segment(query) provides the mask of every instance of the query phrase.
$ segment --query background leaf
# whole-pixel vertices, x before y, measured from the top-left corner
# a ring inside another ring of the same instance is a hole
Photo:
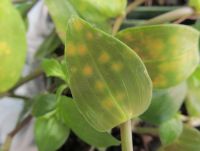
[[[54,151],[58,149],[66,140],[68,138],[69,134],[70,131],[68,127],[59,121],[55,115],[53,115],[49,114],[42,117],[37,118],[36,120],[34,134],[35,132],[35,137],[36,143],[39,149],[39,151]]]
[[[163,145],[168,145],[174,142],[181,134],[183,129],[183,125],[181,120],[177,117],[175,117],[161,124],[159,128],[160,138]]]
[[[57,32],[63,43],[65,43],[66,30],[66,26],[69,19],[72,15],[77,15],[77,14],[73,7],[68,0],[45,0],[45,4],[47,5],[49,12],[55,24]]]
[[[70,0],[70,1],[79,13],[82,16],[86,19],[90,21],[97,21],[97,22],[108,19],[109,18],[117,17],[118,16],[125,12],[126,4],[127,4],[127,0],[108,0],[104,1],[100,0]]]
[[[200,88],[200,67],[199,65],[197,69],[193,74],[190,78],[189,78],[187,82],[188,84],[188,91],[186,103],[186,107],[188,112],[190,116],[197,117],[199,117],[200,115],[200,92],[199,94]]]
[[[183,83],[179,85],[178,86],[167,89],[158,89],[153,91],[153,96],[150,107],[148,109],[141,117],[142,119],[153,124],[160,124],[170,119],[177,113],[181,106],[186,96],[187,90],[187,85],[184,83]]]
[[[93,146],[98,147],[108,147],[112,145],[119,145],[119,141],[106,132],[102,133],[97,131],[92,127],[89,124],[83,117],[79,111],[78,110],[74,102],[71,98],[63,97],[62,97],[59,104],[59,108],[60,114],[67,126],[69,126],[76,135],[84,141]]]
[[[26,41],[25,28],[22,19],[17,11],[14,7],[9,0],[1,0],[0,7],[0,12],[1,10],[0,17],[0,29],[2,29],[0,33],[0,58],[1,62],[0,71],[0,93],[7,91],[9,89],[17,82],[20,77],[24,63],[25,63],[26,51]]]
[[[173,86],[187,79],[193,72],[196,68],[199,62],[199,54],[198,50],[199,32],[190,27],[181,25],[166,24],[168,25],[157,25],[141,27],[132,28],[128,28],[122,31],[117,34],[117,38],[118,38],[124,42],[129,46],[136,52],[137,52],[144,62],[146,66],[151,78],[153,82],[154,88],[165,88]]]
[[[179,138],[179,139],[176,140],[175,143],[172,144],[166,147],[162,147],[164,148],[160,149],[160,151],[199,151],[200,149],[200,132],[194,128],[191,128],[187,126],[184,126],[183,131]]]
[[[100,131],[106,131],[126,121],[143,113],[148,107],[150,103],[152,90],[151,82],[144,65],[138,56],[128,47],[113,37],[93,27],[81,19],[76,17],[73,17],[68,24],[67,33],[66,52],[67,68],[69,75],[70,87],[74,98],[82,114],[93,127]]]

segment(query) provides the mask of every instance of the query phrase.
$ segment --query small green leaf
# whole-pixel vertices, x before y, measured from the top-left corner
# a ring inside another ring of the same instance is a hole
[[[181,106],[186,96],[187,89],[187,85],[184,83],[179,85],[178,86],[167,89],[158,89],[153,91],[153,96],[150,107],[149,106],[148,110],[140,117],[144,120],[149,122],[153,124],[160,124],[170,119],[177,113]]]
[[[199,151],[200,149],[200,132],[194,128],[191,128],[187,126],[184,126],[183,129],[183,131],[179,138],[180,139],[178,139],[172,144],[168,146],[164,147],[159,151]]]
[[[118,38],[124,42],[129,46],[136,52],[137,52],[144,62],[146,66],[151,78],[153,82],[154,88],[167,88],[178,84],[186,80],[193,72],[196,68],[199,62],[199,54],[198,50],[199,50],[198,46],[199,40],[199,32],[196,30],[190,27],[182,25],[167,24],[165,25],[157,25],[141,27],[128,28],[122,31],[117,34],[117,38]]]
[[[188,112],[190,116],[197,117],[199,117],[200,115],[200,92],[199,94],[200,90],[200,67],[199,65],[196,71],[195,71],[191,77],[187,80],[188,86],[188,91],[186,103],[186,107]]]
[[[44,59],[42,63],[42,67],[44,70],[47,76],[52,76],[57,77],[65,81],[66,83],[68,80],[68,76],[66,70],[63,70],[63,67],[57,60],[53,59]]]
[[[77,14],[73,7],[68,0],[45,0],[45,4],[47,5],[49,12],[55,24],[57,32],[63,43],[65,43],[66,30],[66,26],[67,22],[71,16],[71,15],[75,15]]]
[[[106,1],[98,0],[70,0],[70,1],[79,13],[82,16],[86,19],[92,21],[99,21],[97,22],[104,20],[118,16],[124,13],[126,8],[127,0],[104,0]]]
[[[65,97],[62,97],[60,102],[59,107],[60,114],[67,126],[69,126],[76,135],[84,141],[93,146],[98,147],[107,147],[115,145],[119,145],[119,141],[106,132],[99,132],[89,125],[87,121],[86,121],[78,110],[73,100],[69,98]]]
[[[0,37],[0,59],[1,63],[0,70],[0,93],[2,93],[6,91],[16,84],[16,83],[19,79],[25,62],[26,54],[26,48],[27,50],[26,43],[26,38],[25,29],[22,18],[20,16],[16,9],[12,6],[11,1],[7,0],[1,0],[0,5],[0,30],[1,28]]]
[[[66,53],[67,67],[69,75],[69,82],[72,94],[79,109],[88,122],[96,129],[100,131],[106,131],[128,120],[138,116],[144,112],[148,107],[150,103],[152,92],[152,85],[149,77],[144,65],[138,56],[131,49],[115,38],[95,28],[78,17],[74,17],[69,22],[67,30],[66,47]]]
[[[44,41],[40,46],[38,50],[37,51],[35,56],[38,58],[43,58],[50,54],[54,51],[55,51],[56,47],[57,49],[58,47],[61,43],[61,42],[58,36],[55,31],[52,31],[52,32]]]
[[[162,144],[166,146],[167,145],[171,144],[181,135],[183,127],[183,124],[181,120],[177,117],[173,118],[168,121],[167,121],[160,125],[159,129],[160,137]]]
[[[43,115],[55,109],[56,105],[56,96],[52,94],[42,94],[37,96],[33,99],[34,103],[33,105],[32,114],[36,117],[38,117]]]
[[[194,8],[199,14],[200,10],[200,0],[189,0],[189,6],[194,7]]]
[[[38,147],[39,151],[54,151],[56,150],[63,145],[67,138],[68,138],[70,131],[68,127],[58,120],[54,114],[53,115],[49,114],[50,115],[43,116],[36,119],[35,128],[34,130],[36,143]]]

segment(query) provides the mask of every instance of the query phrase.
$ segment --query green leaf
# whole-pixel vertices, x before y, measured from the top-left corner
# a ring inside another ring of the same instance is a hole
[[[63,66],[55,59],[44,59],[42,63],[42,67],[44,70],[47,76],[52,76],[57,77],[65,81],[66,83],[68,80],[68,76],[66,70],[63,70]]]
[[[187,126],[184,126],[183,131],[180,137],[172,144],[166,147],[164,147],[159,151],[199,151],[200,149],[200,132],[194,128],[191,128]]]
[[[20,78],[24,63],[25,63],[26,51],[27,47],[26,46],[26,40],[25,29],[22,18],[20,16],[16,9],[14,8],[9,0],[1,0],[0,7],[0,30],[1,28],[0,37],[0,58],[1,62],[0,71],[0,93],[7,91],[9,89],[16,84],[16,83],[19,79]]]
[[[200,12],[200,0],[189,0],[189,6],[194,7],[194,9],[198,12]]]
[[[40,117],[36,119],[35,128],[34,130],[36,143],[39,149],[39,151],[54,151],[56,150],[63,145],[66,140],[68,137],[70,132],[69,128],[58,120],[57,119],[55,115],[45,115],[47,116]]]
[[[82,16],[86,19],[92,21],[99,21],[97,22],[118,16],[124,13],[126,8],[127,0],[104,0],[106,1],[99,0],[70,0],[70,1],[79,13]]]
[[[33,99],[34,103],[33,105],[32,114],[36,117],[38,117],[43,115],[55,109],[56,107],[56,96],[52,94],[42,94],[37,96]]]
[[[31,1],[27,1],[19,2],[15,3],[15,6],[16,8],[24,19],[25,19],[29,11],[34,5],[37,1],[38,0],[29,0]]]
[[[43,58],[45,57],[54,51],[55,51],[56,47],[57,49],[58,47],[61,43],[61,42],[58,36],[55,31],[52,31],[52,32],[44,41],[40,46],[38,50],[37,51],[35,56],[38,58]]]
[[[152,85],[149,77],[144,65],[140,59],[131,49],[115,38],[93,27],[78,17],[74,17],[69,22],[67,30],[66,47],[66,53],[67,67],[69,75],[70,86],[72,94],[79,109],[88,122],[96,129],[100,131],[106,131],[130,119],[138,116],[144,112],[148,107],[150,103],[152,92]]]
[[[183,124],[181,120],[177,117],[173,118],[168,121],[167,121],[160,125],[159,129],[160,137],[161,141],[163,145],[167,145],[171,144],[181,135],[183,128]]]
[[[63,43],[65,43],[66,29],[66,25],[68,21],[68,19],[72,16],[70,15],[75,15],[77,14],[73,7],[68,0],[45,0],[45,4],[47,5],[49,12],[55,24],[57,32]]]
[[[62,97],[60,102],[59,107],[60,114],[67,126],[69,126],[76,135],[84,141],[93,146],[98,147],[108,147],[112,145],[119,145],[119,141],[106,132],[99,132],[89,125],[87,121],[86,121],[78,110],[74,102],[71,98],[63,97]]]
[[[186,103],[186,107],[188,112],[190,116],[197,117],[199,117],[200,115],[200,92],[199,94],[200,90],[200,67],[199,65],[197,69],[193,74],[190,78],[189,78],[187,82],[188,84],[188,91]]]
[[[156,25],[143,27],[129,28],[118,33],[116,37],[124,42],[129,46],[136,52],[137,52],[144,62],[146,66],[151,78],[153,82],[154,88],[167,88],[178,84],[187,79],[193,72],[196,68],[199,62],[199,54],[198,50],[199,32],[191,27],[180,25],[164,24],[166,25]]]
[[[179,85],[178,86],[167,89],[158,89],[153,91],[153,96],[150,107],[149,106],[148,110],[140,117],[144,120],[149,122],[153,124],[160,124],[170,119],[177,113],[181,106],[186,96],[187,88],[185,83]]]

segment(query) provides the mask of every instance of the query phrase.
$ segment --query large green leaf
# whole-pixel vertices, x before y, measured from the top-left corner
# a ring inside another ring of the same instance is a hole
[[[154,124],[159,124],[163,123],[173,117],[177,112],[180,108],[183,102],[186,95],[187,89],[186,84],[185,83],[178,85],[178,86],[167,89],[162,89],[158,90],[158,89],[153,91],[153,96],[150,107],[149,106],[148,110],[140,117],[144,120]]]
[[[124,42],[129,46],[136,52],[137,52],[144,62],[146,66],[151,78],[153,82],[154,88],[165,88],[173,86],[187,79],[192,73],[196,68],[199,61],[198,45],[199,37],[199,32],[192,28],[187,26],[181,25],[172,25],[156,25],[143,27],[129,28],[118,33],[117,37]]]
[[[105,1],[99,0],[70,0],[70,1],[76,9],[80,14],[82,16],[86,19],[90,20],[91,21],[97,21],[104,20],[110,18],[115,17],[119,15],[120,15],[125,12],[126,4],[127,4],[127,0],[103,0]]]
[[[66,47],[67,68],[69,75],[70,86],[72,94],[79,109],[83,115],[93,127],[100,131],[106,131],[126,121],[143,113],[148,108],[151,99],[152,85],[149,77],[144,65],[138,56],[131,49],[115,38],[93,27],[78,17],[74,17],[69,22],[67,30]]]
[[[200,90],[200,67],[199,65],[196,71],[195,71],[191,77],[187,80],[188,86],[188,91],[186,105],[187,110],[190,116],[197,117],[199,117],[200,115],[200,92],[199,94]]]
[[[12,5],[10,0],[1,0],[0,5],[0,30],[1,28],[0,35],[0,58],[1,62],[0,69],[0,93],[5,91],[9,89],[17,82],[20,77],[24,63],[25,63],[26,49],[26,41],[25,28],[22,20],[20,16],[17,11]]]
[[[162,144],[166,146],[167,145],[171,144],[181,135],[183,128],[183,124],[179,117],[175,117],[161,124],[159,128],[160,137]]]
[[[38,118],[36,119],[35,128],[34,130],[36,143],[38,147],[39,151],[54,151],[60,147],[65,142],[69,135],[70,130],[69,129],[69,128],[60,121],[57,119],[56,115],[50,115],[53,113],[50,113],[46,115]]]
[[[76,135],[84,141],[93,146],[98,147],[106,147],[115,145],[119,145],[119,141],[117,140],[109,134],[105,132],[100,132],[96,131],[93,127],[91,127],[87,121],[86,121],[78,110],[74,102],[71,98],[63,97],[62,97],[59,104],[59,110],[60,114],[67,126],[69,126]]]
[[[57,31],[63,43],[65,42],[66,30],[66,26],[68,19],[72,16],[70,15],[75,15],[77,14],[73,7],[68,0],[45,0],[45,4],[47,5],[49,12],[55,24],[56,28]]]
[[[193,128],[187,127],[189,126],[184,126],[183,131],[179,138],[180,139],[178,139],[172,144],[164,148],[160,149],[160,151],[199,151],[200,149],[200,132],[197,130]]]

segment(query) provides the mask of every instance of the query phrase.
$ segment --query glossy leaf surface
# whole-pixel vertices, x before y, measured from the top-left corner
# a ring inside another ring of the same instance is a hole
[[[74,98],[82,114],[93,127],[100,131],[106,131],[126,121],[143,113],[148,107],[150,103],[152,87],[151,82],[144,65],[138,56],[128,47],[113,37],[93,27],[81,19],[74,16],[70,21],[68,25],[67,32],[66,51],[67,67],[69,75],[70,87]]]
[[[86,19],[90,20],[91,21],[98,21],[103,20],[114,17],[121,15],[125,11],[127,0],[104,0],[106,1],[98,0],[70,0],[70,1],[76,9],[80,14],[82,16]]]
[[[199,117],[200,115],[200,67],[199,65],[196,71],[195,71],[191,77],[187,80],[188,86],[188,92],[186,104],[186,107],[189,115],[195,117]]]
[[[12,7],[11,1],[7,0],[1,0],[0,5],[0,27],[1,31],[0,34],[0,58],[1,62],[0,71],[0,93],[5,91],[9,89],[17,82],[20,77],[24,63],[25,63],[26,49],[26,41],[25,28],[22,20],[20,16],[13,6]]]
[[[61,117],[63,117],[63,120],[66,125],[70,127],[75,134],[84,141],[93,146],[98,147],[107,147],[115,145],[119,145],[119,141],[116,139],[111,135],[106,132],[99,132],[89,125],[89,124],[84,118],[78,110],[74,102],[71,98],[63,97],[62,97],[59,104],[59,109]]]
[[[74,8],[68,0],[45,0],[45,4],[47,5],[49,12],[55,24],[57,32],[61,39],[64,44],[65,41],[66,31],[66,27],[68,20],[72,15],[76,15],[77,14]]]
[[[148,109],[141,117],[142,119],[153,124],[160,124],[168,120],[174,116],[180,108],[186,96],[187,88],[185,83],[179,85],[178,86],[167,89],[158,89],[153,91],[153,96],[150,107]]]
[[[61,147],[68,137],[70,132],[69,128],[60,121],[59,121],[55,115],[46,115],[36,119],[35,128],[34,130],[36,143],[38,147],[39,151],[54,151]]]
[[[159,129],[160,137],[162,144],[166,146],[167,145],[172,144],[181,134],[183,129],[183,125],[181,120],[177,117],[175,117],[167,121],[160,125]]]
[[[42,94],[37,96],[33,99],[34,103],[33,105],[32,114],[36,117],[38,117],[43,115],[55,109],[56,105],[56,96],[52,94]]]
[[[199,62],[198,44],[199,38],[199,32],[190,27],[182,25],[172,25],[157,25],[142,27],[130,28],[122,31],[117,34],[117,38],[118,38],[124,42],[129,46],[136,52],[137,52],[142,59],[146,66],[151,78],[153,82],[154,88],[165,88],[173,86],[187,79],[192,73],[196,68]]]
[[[57,77],[65,81],[66,83],[68,80],[67,74],[66,70],[63,69],[63,65],[62,64],[58,62],[58,60],[51,58],[53,59],[44,59],[42,63],[42,67],[44,70],[47,76],[50,76]]]
[[[160,151],[199,151],[200,149],[200,132],[197,130],[196,129],[185,126],[184,125],[183,131],[179,138],[180,139],[178,139],[172,144],[164,148],[159,150]]]

